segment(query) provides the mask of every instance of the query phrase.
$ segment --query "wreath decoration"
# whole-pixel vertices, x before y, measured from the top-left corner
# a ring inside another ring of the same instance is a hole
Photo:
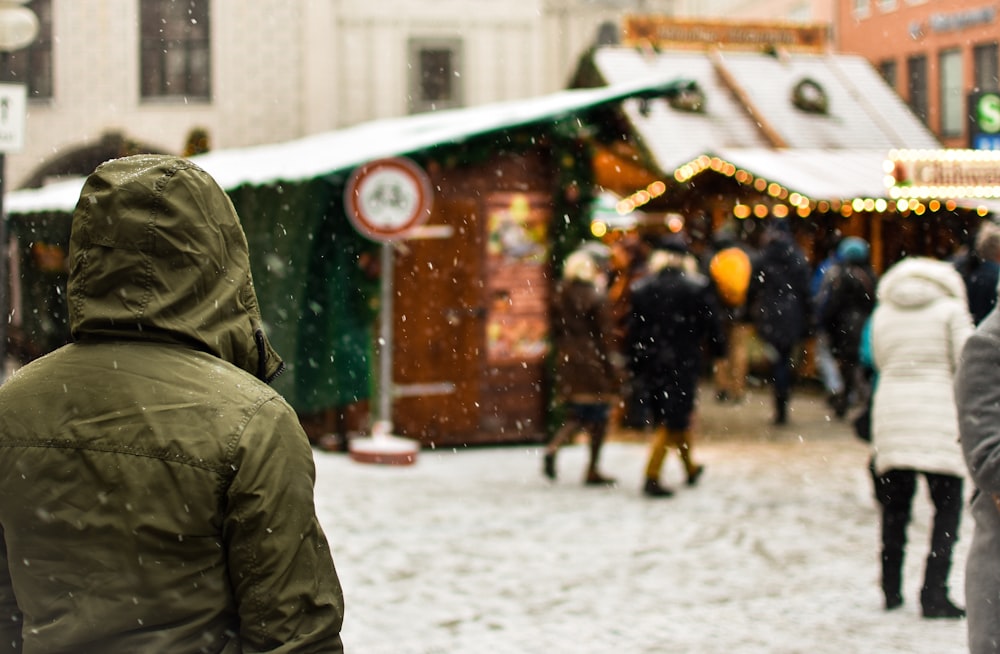
[[[825,114],[828,112],[829,102],[827,94],[825,90],[819,83],[814,80],[809,78],[805,78],[798,82],[792,89],[792,102],[795,107],[807,113]]]

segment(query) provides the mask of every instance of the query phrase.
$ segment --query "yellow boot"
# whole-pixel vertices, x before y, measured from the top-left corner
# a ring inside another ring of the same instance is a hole
[[[656,432],[650,445],[649,459],[647,464],[645,484],[642,492],[649,497],[668,497],[673,495],[673,491],[661,485],[659,479],[662,466],[667,453],[668,441],[667,429],[661,427]]]

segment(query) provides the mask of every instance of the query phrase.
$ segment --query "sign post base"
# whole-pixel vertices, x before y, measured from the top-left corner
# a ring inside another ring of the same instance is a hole
[[[421,446],[418,441],[397,436],[390,434],[391,425],[383,421],[378,421],[373,426],[371,437],[351,439],[349,443],[350,456],[355,462],[402,466],[415,464]]]

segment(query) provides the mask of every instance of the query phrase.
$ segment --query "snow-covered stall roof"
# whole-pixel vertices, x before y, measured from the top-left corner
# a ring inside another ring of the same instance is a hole
[[[806,185],[819,187],[813,197],[883,196],[881,168],[873,168],[868,162],[883,160],[891,148],[941,148],[940,143],[866,60],[851,54],[789,52],[780,58],[762,52],[646,51],[625,47],[603,47],[590,56],[600,79],[613,85],[655,74],[664,77],[682,76],[696,84],[704,100],[698,112],[674,107],[669,102],[628,100],[622,107],[647,150],[665,174],[706,153],[718,154],[740,151],[750,160],[746,167],[793,188],[807,174],[796,167],[801,164],[812,172]],[[828,105],[824,111],[804,111],[794,105],[796,88],[805,82],[823,91]],[[765,122],[784,146],[771,142],[754,116]],[[774,151],[773,162],[764,160],[768,150]],[[861,162],[862,170],[843,169]]]
[[[351,168],[376,158],[404,155],[438,145],[459,142],[474,136],[542,121],[559,119],[588,108],[632,97],[670,93],[686,83],[676,77],[649,76],[597,89],[571,90],[534,98],[376,121],[277,144],[213,151],[191,159],[213,176],[224,189],[231,190],[246,185],[263,185],[280,181],[293,182],[319,177]],[[4,202],[7,214],[73,211],[85,178],[74,178],[36,189],[19,190],[6,194]]]
[[[876,198],[886,196],[883,165],[888,155],[888,150],[860,150],[740,148],[725,148],[711,153],[741,169],[779,183],[785,187],[811,198],[838,199],[865,197]]]

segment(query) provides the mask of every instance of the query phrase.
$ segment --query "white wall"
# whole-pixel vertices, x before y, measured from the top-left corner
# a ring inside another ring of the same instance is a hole
[[[95,141],[107,130],[120,130],[129,137],[176,153],[182,150],[191,127],[208,127],[214,147],[231,147],[293,138],[305,133],[309,113],[302,108],[306,105],[302,40],[303,3],[280,0],[215,0],[211,25],[213,44],[213,102],[141,101],[139,95],[139,67],[138,4],[129,0],[53,0],[54,92],[52,100],[29,102],[24,151],[7,156],[7,171],[13,188],[56,153]]]

